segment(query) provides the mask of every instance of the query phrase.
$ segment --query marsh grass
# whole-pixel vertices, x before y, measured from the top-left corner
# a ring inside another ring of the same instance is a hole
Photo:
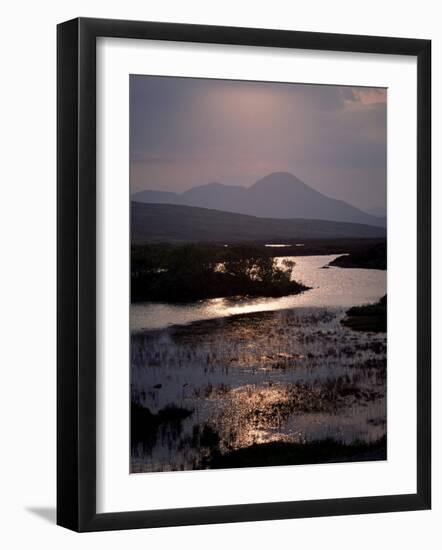
[[[158,432],[162,429],[170,429],[179,432],[182,422],[192,414],[192,410],[187,409],[173,405],[169,405],[160,410],[157,414],[154,414],[147,408],[133,401],[131,403],[131,439],[133,443],[141,441],[149,445],[154,445],[158,436]]]
[[[363,452],[371,456],[382,456],[375,444],[386,435],[386,334],[355,332],[340,324],[345,315],[342,309],[328,310],[315,308],[246,314],[132,335],[132,360],[131,381],[134,406],[132,413],[132,471],[155,471],[219,467],[232,461],[222,462],[221,457],[232,455],[245,466],[273,459],[279,464],[285,451],[287,463],[323,462],[336,459],[349,460]]]
[[[352,307],[347,312],[347,317],[341,321],[343,325],[356,331],[375,332],[386,332],[387,328],[387,298],[386,295],[378,302],[373,304]]]

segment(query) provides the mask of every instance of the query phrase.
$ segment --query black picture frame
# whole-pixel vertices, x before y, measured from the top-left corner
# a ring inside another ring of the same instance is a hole
[[[419,510],[429,509],[431,505],[431,451],[430,286],[431,114],[431,40],[365,36],[148,22],[79,18],[57,25],[58,60],[57,93],[58,224],[57,307],[58,322],[57,353],[57,524],[79,532],[293,518]],[[96,41],[97,37],[110,37],[237,45],[294,48],[331,51],[405,55],[417,58],[417,314],[417,492],[413,494],[235,505],[109,513],[96,512],[96,241]]]

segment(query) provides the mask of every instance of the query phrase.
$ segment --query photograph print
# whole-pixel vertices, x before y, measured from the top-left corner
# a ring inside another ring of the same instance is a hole
[[[138,473],[372,461],[387,459],[387,273],[386,232],[387,92],[385,88],[136,75],[129,76],[130,95],[131,296],[130,313],[130,473]]]

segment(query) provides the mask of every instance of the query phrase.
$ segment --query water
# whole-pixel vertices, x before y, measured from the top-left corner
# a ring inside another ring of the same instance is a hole
[[[214,467],[216,457],[229,455],[257,444],[308,444],[329,440],[348,446],[362,441],[369,446],[386,435],[386,335],[352,331],[341,324],[348,306],[374,302],[386,293],[386,271],[324,267],[337,256],[306,256],[287,259],[296,260],[293,278],[313,288],[301,294],[279,298],[253,298],[204,300],[194,304],[176,305],[161,303],[146,303],[131,305],[131,384],[132,400],[152,414],[131,437],[131,472],[141,472],[209,468]]]
[[[359,269],[346,269],[335,267],[323,268],[339,255],[322,255],[318,256],[278,257],[279,262],[285,259],[294,260],[296,264],[292,274],[292,279],[303,283],[312,289],[300,294],[276,298],[223,298],[203,300],[190,304],[173,304],[150,302],[131,305],[131,332],[164,328],[177,324],[181,325],[199,321],[247,313],[281,310],[299,307],[347,307],[375,302],[386,293],[386,271]]]

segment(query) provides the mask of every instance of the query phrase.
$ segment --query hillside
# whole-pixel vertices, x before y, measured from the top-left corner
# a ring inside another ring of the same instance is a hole
[[[267,218],[288,219],[297,218],[334,221],[365,224],[379,226],[385,226],[385,218],[374,216],[362,211],[343,201],[331,198],[313,189],[290,173],[282,172],[275,172],[258,181],[249,188],[221,184],[215,182],[193,188],[181,194],[161,191],[147,190],[133,194],[132,199],[137,202],[149,203],[174,204],[213,209]]]
[[[132,243],[155,242],[183,242],[188,241],[199,242],[219,242],[258,241],[271,242],[289,240],[351,238],[384,238],[386,233],[384,228],[358,224],[334,222],[321,220],[299,219],[277,219],[263,218],[208,209],[177,205],[155,204],[140,203],[132,201],[131,206],[131,217]]]

